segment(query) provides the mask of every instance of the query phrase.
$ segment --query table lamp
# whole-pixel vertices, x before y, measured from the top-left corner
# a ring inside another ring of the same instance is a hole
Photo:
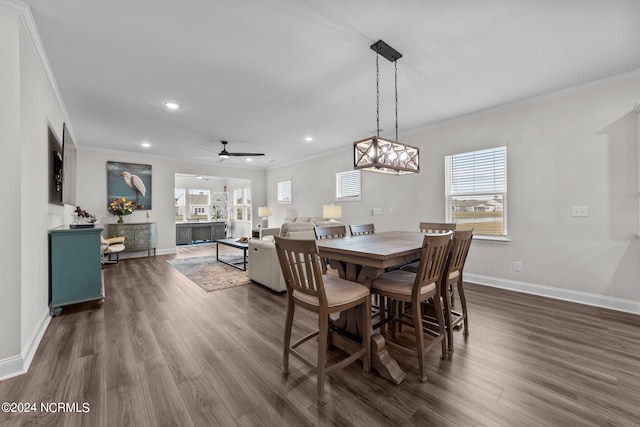
[[[336,205],[330,204],[332,205],[324,205],[323,208],[323,217],[332,220],[338,219],[342,217],[342,206],[340,205]]]
[[[258,216],[262,217],[261,220],[261,228],[268,228],[268,216],[271,216],[272,214],[271,208],[265,206],[263,207],[259,207],[258,210]]]

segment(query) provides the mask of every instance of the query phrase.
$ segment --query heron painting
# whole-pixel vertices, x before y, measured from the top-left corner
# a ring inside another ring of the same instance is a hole
[[[136,210],[151,210],[152,206],[151,189],[151,165],[118,162],[112,161],[107,161],[107,204],[118,198],[126,197],[128,201],[133,199]]]

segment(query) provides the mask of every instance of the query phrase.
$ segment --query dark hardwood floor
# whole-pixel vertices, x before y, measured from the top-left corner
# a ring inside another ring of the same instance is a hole
[[[408,376],[400,386],[393,385],[374,372],[365,375],[359,362],[328,377],[326,388],[327,405],[317,406],[315,380],[304,365],[292,358],[289,378],[280,375],[286,297],[255,284],[206,293],[167,264],[169,258],[215,254],[215,246],[180,247],[177,255],[125,260],[104,270],[106,298],[103,304],[89,303],[66,307],[61,316],[52,319],[27,374],[0,382],[2,401],[38,404],[36,413],[0,413],[0,425],[93,426],[228,426],[323,425],[358,426],[395,425],[570,426],[638,425],[640,418],[640,316],[632,315],[470,284],[466,286],[471,333],[466,342],[460,330],[455,332],[455,351],[449,360],[440,360],[438,350],[428,354],[428,383],[418,382],[415,358],[398,353],[392,353]],[[79,411],[88,403],[88,412],[41,412],[40,402],[78,403]],[[310,331],[315,320],[312,315],[300,310],[296,315],[307,318],[304,333]]]

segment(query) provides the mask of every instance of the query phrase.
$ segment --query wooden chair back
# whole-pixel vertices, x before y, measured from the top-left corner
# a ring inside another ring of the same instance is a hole
[[[458,230],[453,233],[449,257],[448,258],[446,269],[446,276],[448,276],[452,273],[459,271],[461,275],[469,250],[473,235],[473,229],[469,229],[467,230]]]
[[[327,307],[326,296],[322,276],[326,272],[326,268],[318,253],[318,249],[315,240],[298,240],[285,238],[278,236],[274,236],[276,249],[281,269],[287,288],[287,292],[291,295],[294,291],[309,295],[318,298],[321,306]]]
[[[439,284],[444,272],[450,249],[451,239],[453,232],[449,231],[445,233],[437,235],[428,235],[424,236],[420,260],[412,292],[412,301],[420,301],[420,296],[421,288],[432,283],[436,283],[436,294],[435,298],[439,298]]]
[[[361,235],[374,234],[375,232],[375,228],[373,223],[369,223],[371,224],[353,225],[349,225],[351,236],[357,236]]]
[[[421,232],[434,234],[445,233],[448,231],[452,231],[456,230],[456,223],[442,223],[424,222],[420,222],[419,225]]]
[[[335,226],[321,226],[315,227],[315,231],[316,239],[320,239],[339,238],[346,237],[347,233],[345,225],[339,225]]]

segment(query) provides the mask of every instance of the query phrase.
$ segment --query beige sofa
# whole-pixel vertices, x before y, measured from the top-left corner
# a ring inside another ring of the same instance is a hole
[[[282,227],[278,227],[261,229],[259,239],[250,239],[248,249],[248,270],[250,279],[267,287],[277,292],[285,292],[286,288],[280,267],[273,239],[274,235],[291,238],[300,239],[315,239],[314,226],[320,226],[341,224],[338,222],[328,220],[324,218],[302,217],[298,217],[302,220],[285,221],[292,218],[286,218]]]

